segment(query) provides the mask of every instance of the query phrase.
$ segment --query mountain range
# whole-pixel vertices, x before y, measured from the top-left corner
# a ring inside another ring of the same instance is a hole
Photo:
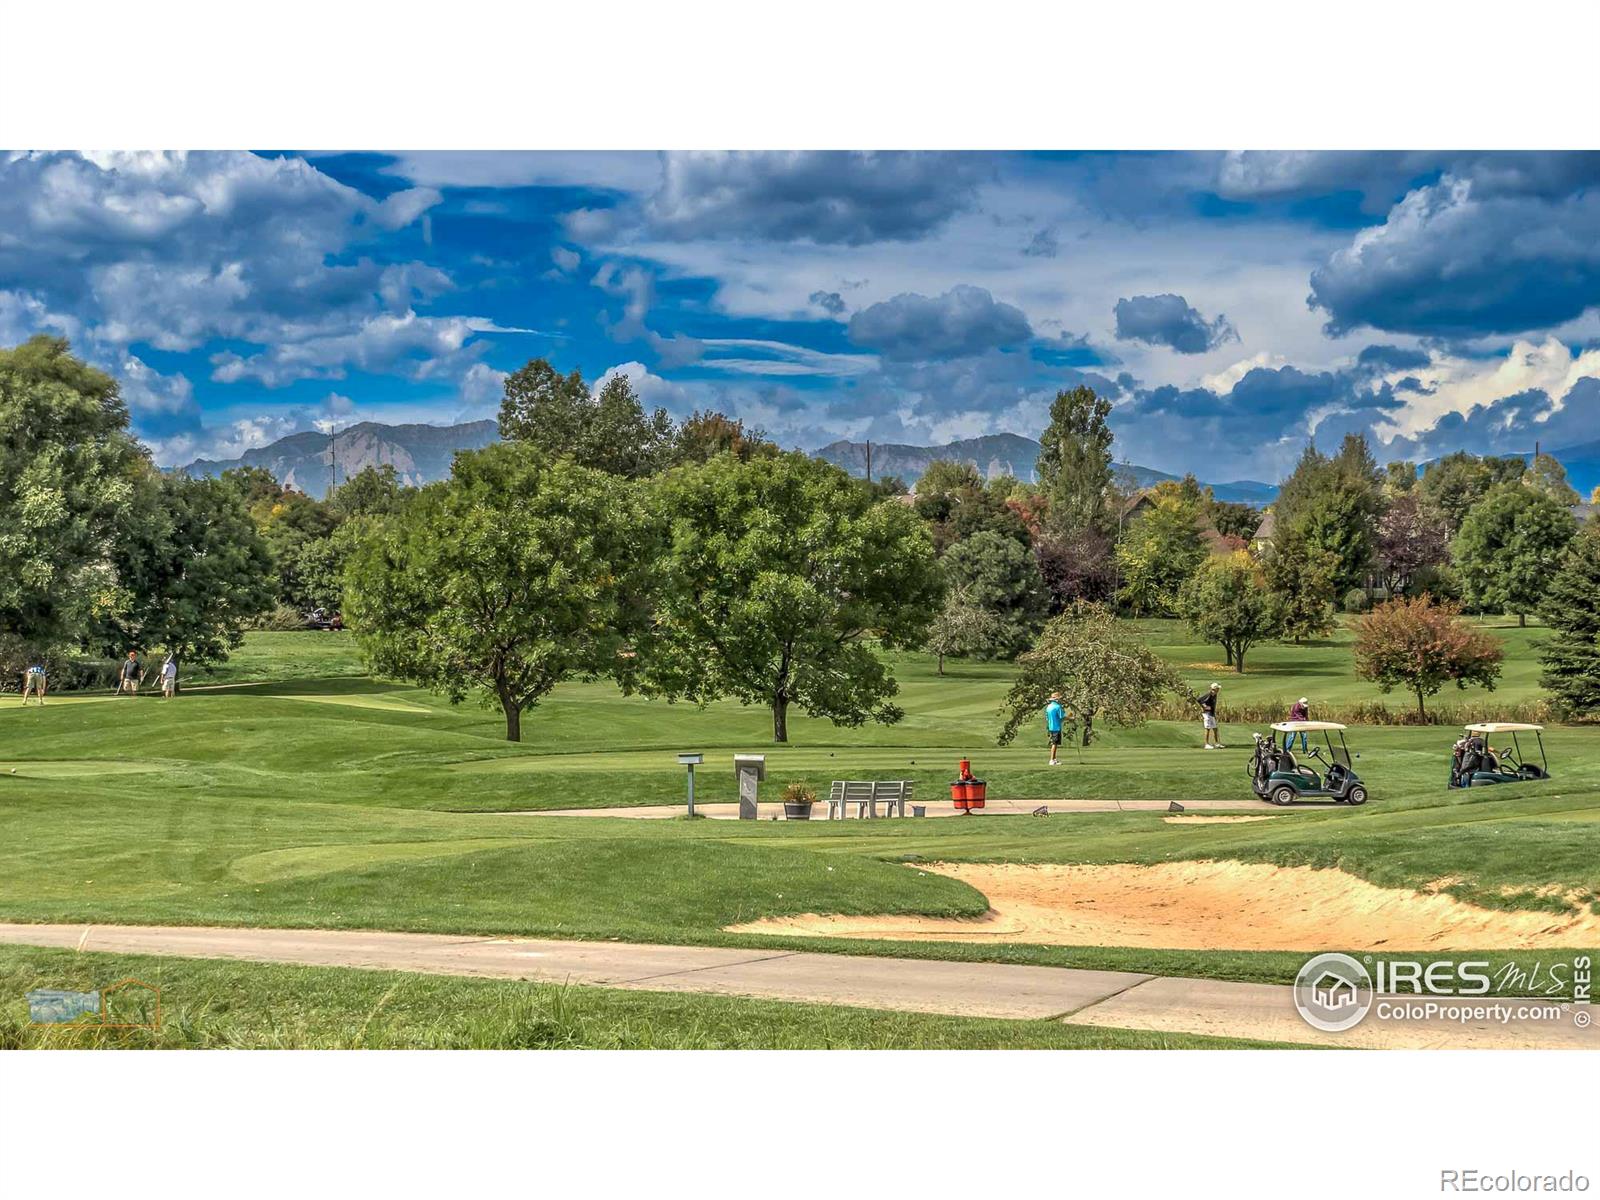
[[[956,441],[933,447],[888,443],[871,443],[871,468],[874,478],[897,476],[913,486],[934,460],[943,460],[971,464],[987,479],[1007,474],[1032,483],[1036,478],[1036,464],[1041,448],[1038,441],[1009,432]],[[1210,483],[1216,499],[1256,505],[1268,504],[1277,495],[1277,486],[1250,480]],[[866,475],[868,443],[837,441],[815,452],[817,456],[857,476]],[[1135,464],[1117,464],[1115,469],[1141,487],[1181,477]]]
[[[214,476],[233,467],[254,466],[269,470],[280,482],[315,496],[323,496],[336,477],[340,482],[368,466],[392,464],[406,484],[417,485],[447,477],[456,451],[482,448],[498,439],[496,422],[485,420],[450,426],[361,422],[330,436],[317,432],[299,432],[230,460],[199,460],[177,469],[195,476]],[[898,476],[912,486],[936,459],[970,463],[987,479],[1007,474],[1033,482],[1040,443],[1014,433],[999,433],[930,447],[893,443],[870,443],[872,477]],[[1586,497],[1600,482],[1600,440],[1550,451],[1565,467],[1572,485]],[[1217,499],[1260,506],[1272,502],[1278,491],[1276,485],[1251,480],[1210,482]],[[840,440],[815,451],[816,456],[860,477],[867,473],[868,443]],[[1179,478],[1175,475],[1135,464],[1118,464],[1117,468],[1141,487]]]
[[[324,496],[335,481],[342,482],[368,466],[393,465],[404,483],[415,486],[448,477],[457,450],[483,448],[498,439],[497,423],[491,419],[450,426],[419,424],[390,425],[376,422],[361,422],[330,435],[313,431],[293,434],[229,460],[198,460],[178,469],[192,476],[219,476],[223,471],[244,466],[264,467],[281,483],[316,497]]]

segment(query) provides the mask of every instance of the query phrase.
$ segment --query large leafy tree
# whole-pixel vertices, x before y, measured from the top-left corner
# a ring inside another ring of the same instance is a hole
[[[973,465],[937,459],[931,463],[918,482],[914,510],[928,523],[936,550],[942,554],[962,540],[986,531],[996,532],[1026,547],[1030,541],[1029,529],[1018,508],[1011,504],[1008,483],[991,488]]]
[[[65,339],[40,336],[10,350],[0,350],[0,638],[10,643],[6,656],[46,653],[78,639],[125,600],[106,564],[106,548],[118,520],[131,502],[136,479],[147,469],[146,460],[127,430],[128,414],[114,380],[73,356]]]
[[[132,503],[125,510],[111,543],[110,561],[128,602],[107,623],[99,639],[105,651],[114,655],[133,647],[162,648],[189,665],[218,661],[239,644],[249,620],[272,607],[275,591],[272,560],[236,490],[222,481],[161,474],[151,470],[137,481]]]
[[[670,417],[662,407],[647,414],[628,376],[613,375],[593,396],[578,370],[562,377],[544,358],[533,360],[506,379],[498,426],[503,439],[529,443],[551,458],[570,455],[578,464],[630,479],[650,476],[668,465],[674,450],[674,431]]]
[[[1468,512],[1451,546],[1466,603],[1484,611],[1514,611],[1525,626],[1527,612],[1539,610],[1548,585],[1561,564],[1566,548],[1576,531],[1576,521],[1567,507],[1547,491],[1518,481],[1496,485]]]
[[[1260,564],[1245,550],[1207,558],[1179,590],[1179,609],[1196,635],[1223,646],[1227,663],[1243,674],[1246,653],[1255,643],[1279,635],[1283,617]]]
[[[1166,694],[1183,687],[1175,670],[1154,652],[1133,624],[1118,620],[1105,605],[1079,602],[1049,622],[1034,647],[1017,658],[1018,675],[1001,708],[1004,721],[998,740],[1001,745],[1009,744],[1025,724],[1042,721],[1042,710],[1052,692],[1060,692],[1067,710],[1069,731],[1086,747],[1098,731],[1098,725],[1136,727],[1155,714]]]
[[[1048,598],[1034,555],[1026,546],[995,531],[985,529],[957,543],[944,555],[943,564],[947,585],[960,590],[969,601],[992,615],[998,627],[979,656],[1011,658],[1029,645],[1044,621]]]
[[[926,528],[909,507],[895,501],[875,501],[839,469],[799,453],[788,453],[741,462],[729,455],[668,473],[660,484],[660,499],[670,524],[670,544],[663,561],[655,635],[640,650],[649,661],[647,684],[655,693],[705,702],[725,695],[771,708],[775,742],[787,742],[789,707],[845,725],[897,721],[902,711],[892,703],[898,684],[866,640],[875,636],[891,647],[918,645],[942,600],[942,578]]]
[[[1341,591],[1364,583],[1376,550],[1376,523],[1382,507],[1382,475],[1363,437],[1348,434],[1336,455],[1328,459],[1309,445],[1292,474],[1284,481],[1274,508],[1278,538],[1297,533],[1309,550],[1326,552],[1334,556],[1334,587]]]
[[[1041,576],[1051,599],[1052,612],[1059,612],[1078,600],[1105,602],[1112,598],[1117,582],[1113,540],[1098,530],[1087,529],[1062,535],[1042,535],[1035,540],[1034,549]]]
[[[1301,533],[1292,528],[1274,540],[1264,562],[1266,581],[1276,600],[1281,623],[1279,636],[1298,643],[1328,635],[1334,628],[1333,604],[1337,559],[1331,552],[1309,546]]]
[[[1540,649],[1543,666],[1542,685],[1551,691],[1562,711],[1569,715],[1588,715],[1600,710],[1600,523],[1588,521],[1569,545],[1561,567],[1552,578],[1542,610],[1546,621],[1555,632]]]
[[[1108,421],[1111,411],[1111,402],[1098,396],[1090,387],[1081,385],[1071,390],[1058,392],[1051,406],[1049,422],[1040,439],[1041,449],[1037,464],[1037,476],[1049,503],[1050,520],[1056,532],[1068,532],[1089,528],[1106,529],[1113,495],[1112,436]]]
[[[1500,673],[1503,650],[1498,640],[1461,619],[1458,606],[1424,597],[1400,598],[1378,605],[1355,622],[1354,658],[1358,677],[1376,682],[1385,693],[1398,686],[1416,695],[1418,717],[1426,721],[1424,697],[1438,693],[1448,681],[1462,688],[1473,682],[1493,690]]]
[[[1418,487],[1423,499],[1445,517],[1451,537],[1459,529],[1468,512],[1497,484],[1520,480],[1526,471],[1526,463],[1520,456],[1504,457],[1480,457],[1465,451],[1457,451],[1426,464]]]
[[[341,521],[360,516],[380,516],[393,512],[400,506],[409,490],[392,464],[368,465],[335,488],[326,500],[327,507],[336,518]]]
[[[1201,498],[1177,484],[1163,484],[1154,489],[1151,506],[1127,523],[1115,548],[1115,559],[1120,582],[1118,599],[1137,615],[1163,615],[1175,612],[1179,588],[1207,556],[1200,534]]]
[[[566,678],[611,675],[627,686],[635,663],[629,643],[644,625],[649,565],[660,544],[636,485],[564,460],[551,463],[527,444],[504,443],[456,456],[451,479],[424,488],[366,538],[346,568],[346,613],[376,670],[430,687],[457,703],[474,693],[503,712],[507,741],[521,741],[521,715]]]

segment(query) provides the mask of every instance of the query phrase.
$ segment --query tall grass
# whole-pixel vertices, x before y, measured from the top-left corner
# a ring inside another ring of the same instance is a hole
[[[1418,714],[1414,703],[1359,702],[1355,703],[1319,703],[1314,708],[1311,718],[1355,725],[1403,726],[1461,726],[1469,723],[1496,720],[1544,724],[1558,719],[1551,705],[1547,700],[1526,700],[1497,702],[1490,697],[1463,704],[1429,704],[1424,714]],[[1225,703],[1218,715],[1224,723],[1265,725],[1286,719],[1291,701],[1287,699]],[[1152,719],[1178,721],[1198,721],[1200,711],[1194,702],[1169,697],[1162,702]]]

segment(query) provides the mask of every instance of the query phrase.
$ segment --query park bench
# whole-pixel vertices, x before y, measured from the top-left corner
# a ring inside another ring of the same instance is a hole
[[[855,806],[857,819],[877,817],[879,803],[885,805],[885,815],[905,816],[907,805],[913,798],[914,781],[900,780],[896,781],[832,781],[828,803],[828,819],[845,819],[850,806]]]

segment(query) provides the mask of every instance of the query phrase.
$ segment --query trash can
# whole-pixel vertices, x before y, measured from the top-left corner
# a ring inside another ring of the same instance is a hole
[[[986,798],[986,781],[977,779],[972,775],[969,760],[964,758],[959,761],[959,778],[950,784],[952,801],[956,810],[969,814],[973,811],[984,807]]]

